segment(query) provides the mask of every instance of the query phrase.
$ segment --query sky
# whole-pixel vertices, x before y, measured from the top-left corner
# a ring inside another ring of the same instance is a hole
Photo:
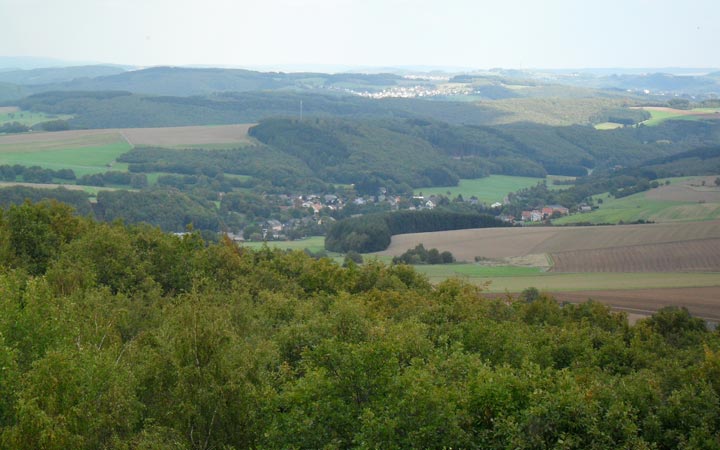
[[[720,67],[720,0],[361,0],[0,0],[0,56],[41,56],[66,60],[137,65],[218,65],[248,67],[292,65],[312,65],[374,67],[427,66],[487,69],[494,68],[703,67]]]

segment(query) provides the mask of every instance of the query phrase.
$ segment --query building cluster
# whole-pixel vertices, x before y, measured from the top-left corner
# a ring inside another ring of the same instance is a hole
[[[472,93],[471,88],[463,84],[447,84],[449,85],[429,86],[422,85],[408,86],[401,86],[389,88],[378,91],[361,91],[350,89],[344,89],[344,91],[350,94],[373,99],[392,98],[408,98],[457,96],[468,95]]]
[[[551,218],[554,216],[564,216],[569,214],[569,209],[560,205],[548,205],[550,206],[545,206],[539,209],[529,210],[525,210],[521,212],[521,221],[526,222],[540,222]]]

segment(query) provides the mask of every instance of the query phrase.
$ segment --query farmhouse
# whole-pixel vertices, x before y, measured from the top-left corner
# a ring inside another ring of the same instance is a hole
[[[522,221],[526,221],[537,222],[542,220],[543,218],[543,214],[541,211],[535,210],[531,210],[533,211],[522,211],[521,216]]]

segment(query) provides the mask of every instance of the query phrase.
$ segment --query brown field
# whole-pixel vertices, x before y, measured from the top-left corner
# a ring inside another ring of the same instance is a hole
[[[631,315],[647,316],[666,306],[685,306],[694,316],[716,322],[720,321],[720,286],[716,287],[677,288],[626,290],[612,291],[555,292],[551,294],[561,301],[566,301],[574,303],[583,302],[591,298],[605,304],[609,305],[614,309],[627,312]]]
[[[720,272],[720,239],[699,239],[688,241],[651,244],[553,253],[552,258],[554,263],[551,270],[557,272]]]
[[[24,187],[28,187],[40,189],[54,189],[62,187],[62,188],[70,190],[91,191],[111,190],[109,191],[119,190],[118,188],[80,185],[72,184],[59,184],[49,183],[45,184],[37,183],[13,182],[0,182],[0,188],[21,186]],[[132,191],[136,189],[128,189]]]
[[[74,130],[54,132],[27,133],[19,134],[13,134],[0,136],[0,145],[4,146],[21,144],[20,145],[30,144],[37,145],[53,145],[54,142],[62,141],[91,142],[93,146],[98,136],[117,136],[119,131],[112,129],[99,129],[95,130]]]
[[[720,221],[708,221],[691,223],[671,223],[636,225],[580,227],[531,227],[474,229],[399,235],[394,236],[388,249],[377,254],[381,256],[396,256],[421,243],[427,248],[437,248],[441,251],[451,251],[458,261],[473,261],[476,256],[493,259],[514,257],[538,254],[552,254],[575,251],[603,249],[642,245],[684,242],[702,239],[720,239]]]
[[[200,126],[153,128],[135,128],[118,130],[129,143],[133,145],[164,146],[194,146],[206,144],[249,144],[251,140],[248,135],[248,131],[252,124],[239,124],[237,125]]]
[[[60,141],[81,141],[94,142],[98,136],[120,136],[132,145],[163,146],[167,147],[196,146],[214,144],[243,145],[253,142],[247,133],[252,124],[240,124],[236,125],[202,126],[151,128],[76,130],[53,132],[31,133],[0,136],[0,145],[17,144],[48,145]]]
[[[19,111],[19,108],[17,107],[11,106],[7,106],[5,107],[0,107],[0,114],[4,114],[13,113]]]
[[[715,185],[716,176],[709,176],[687,180],[669,185],[664,185],[646,192],[645,197],[652,200],[659,200],[687,202],[720,203],[720,186]],[[705,185],[701,185],[704,180]]]

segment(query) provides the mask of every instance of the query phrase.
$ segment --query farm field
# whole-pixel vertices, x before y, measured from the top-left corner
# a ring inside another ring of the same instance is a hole
[[[15,186],[21,186],[42,189],[53,189],[61,187],[70,190],[80,190],[88,193],[94,196],[100,191],[106,190],[118,190],[118,188],[108,187],[89,186],[72,184],[44,184],[36,183],[14,182],[0,182],[0,188]],[[130,191],[134,189],[126,189]]]
[[[649,112],[652,117],[641,123],[647,126],[654,126],[671,119],[676,120],[701,120],[706,119],[715,120],[720,119],[720,109],[716,108],[698,108],[687,110],[683,110],[666,107],[636,107],[639,109],[643,109]]]
[[[609,226],[488,228],[424,233],[406,234],[393,236],[389,247],[377,255],[397,256],[421,243],[427,248],[437,248],[441,251],[450,251],[458,261],[474,261],[476,256],[493,259],[583,250],[689,241],[701,239],[720,239],[720,220],[694,223],[664,223],[637,225]]]
[[[73,169],[78,176],[108,171],[118,156],[130,150],[133,147],[116,132],[101,132],[97,129],[90,132],[68,132],[46,133],[0,136],[0,164],[18,164],[26,166],[38,166],[55,170],[66,168]],[[126,170],[126,166],[122,164],[114,164],[113,170]]]
[[[554,263],[551,271],[558,272],[716,272],[720,272],[720,239],[700,239],[691,241],[629,246],[553,253],[552,258]]]
[[[586,301],[590,298],[611,306],[615,309],[643,316],[649,315],[666,306],[682,306],[687,307],[691,314],[697,317],[716,322],[720,321],[720,286],[707,287],[671,288],[654,289],[616,290],[568,292],[555,292],[551,293],[559,300],[576,303]]]
[[[290,241],[269,241],[265,243],[263,242],[245,242],[240,245],[254,250],[261,249],[266,243],[268,247],[273,248],[297,250],[308,250],[314,253],[321,251],[324,251],[324,242],[325,238],[322,236],[313,236],[305,239]]]
[[[562,225],[580,222],[593,223],[606,223],[633,222],[639,220],[644,220],[656,222],[685,222],[715,220],[720,219],[720,187],[715,186],[714,182],[716,175],[706,177],[688,177],[667,179],[672,183],[651,190],[616,199],[606,194],[595,195],[594,200],[601,199],[603,202],[598,209],[588,213],[575,214],[557,219],[552,222],[557,225]],[[701,185],[704,180],[705,186]]]
[[[518,293],[529,287],[534,287],[542,291],[552,292],[579,291],[593,291],[651,289],[713,287],[720,287],[720,273],[570,273],[555,273],[551,272],[525,276],[465,277],[468,281],[481,285],[489,282],[486,292],[499,293],[505,292]],[[430,280],[434,282],[441,282],[443,278],[430,276]]]
[[[480,202],[491,204],[495,202],[502,202],[505,196],[509,193],[537,185],[543,178],[522,177],[501,175],[489,175],[491,176],[477,179],[464,179],[460,180],[459,185],[451,187],[429,187],[416,189],[416,194],[429,195],[442,195],[455,197],[459,194],[468,199],[474,196],[478,198]],[[549,189],[559,189],[565,187],[552,184],[553,180],[558,179],[567,179],[573,177],[549,176],[545,179]]]
[[[246,145],[253,141],[246,135],[251,124],[239,125],[153,128],[81,130],[4,135],[0,137],[0,164],[18,164],[26,166],[38,166],[55,170],[65,168],[73,169],[78,176],[114,170],[127,170],[127,165],[115,162],[116,158],[130,150],[135,146],[161,146],[177,148],[191,148],[195,147],[214,148],[229,148]]]
[[[154,128],[140,128],[116,129],[132,146],[151,146],[181,148],[200,148],[223,149],[247,145],[254,142],[248,135],[248,131],[252,124],[239,124],[235,125],[197,126]]]

